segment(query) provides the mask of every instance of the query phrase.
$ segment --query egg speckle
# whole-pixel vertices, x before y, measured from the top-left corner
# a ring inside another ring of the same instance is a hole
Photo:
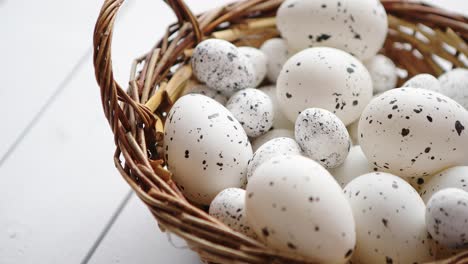
[[[288,49],[287,43],[283,39],[279,38],[273,38],[264,42],[260,48],[261,51],[266,55],[268,59],[267,68],[267,77],[270,82],[276,83],[279,74],[284,64],[291,55]]]
[[[240,52],[241,53],[245,55],[251,62],[255,71],[255,82],[254,87],[257,87],[264,79],[267,73],[267,68],[268,60],[265,54],[260,50],[252,47],[244,46],[238,48]]]
[[[451,98],[460,104],[466,109],[468,109],[468,69],[457,68],[447,72],[439,77],[440,84],[441,88],[441,93]]]
[[[379,93],[395,88],[397,84],[398,79],[396,66],[391,59],[383,55],[379,54],[365,61],[364,64],[368,70],[371,76],[373,85],[373,89],[374,93]]]

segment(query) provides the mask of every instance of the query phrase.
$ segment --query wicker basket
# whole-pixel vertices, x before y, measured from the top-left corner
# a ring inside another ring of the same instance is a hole
[[[163,38],[146,54],[136,59],[133,64],[129,86],[127,91],[114,81],[111,56],[112,33],[117,12],[124,0],[105,0],[94,30],[94,62],[96,78],[101,90],[101,97],[105,115],[113,131],[116,148],[114,159],[117,169],[139,197],[148,207],[158,222],[161,229],[175,234],[185,239],[192,250],[196,251],[206,263],[308,263],[304,259],[271,250],[258,242],[232,230],[207,214],[204,210],[189,203],[184,197],[171,179],[171,172],[165,169],[161,148],[166,113],[188,85],[193,84],[189,60],[193,47],[204,38],[214,37],[228,40],[237,45],[259,46],[267,39],[278,36],[275,26],[275,13],[282,0],[249,0],[235,3],[209,11],[197,16],[193,15],[182,0],[165,0],[177,16],[179,22],[169,26]],[[440,64],[441,59],[455,67],[466,67],[468,28],[468,18],[422,4],[400,0],[381,0],[389,17],[389,35],[381,52],[389,57],[402,69],[406,70],[408,76],[399,78],[400,85],[407,78],[419,73],[429,73],[437,76],[445,71]],[[435,263],[468,263],[468,251],[448,260]]]

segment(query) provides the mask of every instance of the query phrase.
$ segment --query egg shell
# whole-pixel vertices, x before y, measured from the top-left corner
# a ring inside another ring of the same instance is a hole
[[[211,203],[209,209],[209,214],[219,220],[226,225],[236,231],[244,234],[251,237],[256,238],[256,235],[250,227],[247,221],[245,213],[245,190],[238,188],[229,188],[222,191],[218,194],[216,196]]]
[[[280,137],[272,139],[261,146],[255,152],[249,162],[247,168],[247,178],[250,178],[258,167],[266,161],[276,156],[283,155],[295,155],[295,154],[299,155],[303,152],[300,147],[295,140],[290,138],[284,137]]]
[[[451,98],[456,101],[460,104],[466,109],[468,109],[468,69],[457,68],[447,72],[438,78],[440,82],[441,88],[441,93]]]
[[[295,128],[295,136],[296,140],[303,150],[306,155],[312,159],[318,162],[323,166],[327,168],[334,168],[342,164],[345,160],[349,152],[351,145],[349,134],[345,126],[337,116],[326,110],[318,108],[310,108],[301,112],[296,121]]]
[[[286,129],[272,129],[265,134],[256,138],[252,140],[252,148],[254,152],[260,148],[260,146],[261,146],[272,139],[280,137],[285,137],[293,139],[295,139],[294,131]]]
[[[270,82],[276,83],[279,74],[284,64],[290,56],[290,52],[289,52],[287,43],[283,39],[279,38],[273,38],[264,42],[260,48],[260,49],[267,57],[268,64],[267,65],[267,77]]]
[[[433,76],[429,74],[418,74],[410,79],[404,83],[402,87],[420,88],[437,92],[441,93],[441,87],[438,79]]]
[[[354,122],[347,126],[348,133],[350,137],[351,141],[353,145],[359,145],[359,136],[358,131],[359,119],[355,121]]]
[[[468,166],[456,166],[442,171],[436,174],[423,184],[420,191],[421,198],[427,203],[432,195],[440,190],[447,188],[458,188],[468,192]]]
[[[266,86],[259,88],[259,90],[265,92],[270,98],[272,102],[274,110],[274,118],[273,127],[276,128],[288,129],[293,130],[294,128],[294,123],[289,120],[284,114],[279,105],[276,95],[276,86],[274,85],[268,85],[270,86]]]
[[[343,189],[350,181],[360,176],[374,171],[374,167],[369,163],[366,157],[359,146],[353,146],[350,150],[348,155],[344,163],[337,167],[338,168],[329,169],[329,171],[334,177]]]
[[[241,53],[245,55],[251,62],[253,66],[255,74],[255,80],[254,87],[256,87],[261,84],[263,80],[264,80],[267,73],[267,68],[268,60],[266,55],[260,50],[256,48],[245,46],[238,48],[240,52]]]
[[[278,78],[277,87],[277,98],[282,110],[289,119],[294,122],[301,111],[313,107],[325,109],[334,113],[347,125],[358,119],[362,111],[372,97],[372,82],[368,71],[356,58],[343,51],[331,48],[320,47],[307,49],[300,52],[291,57],[285,64]]]
[[[230,92],[240,90],[249,87],[253,87],[255,83],[255,71],[250,59],[240,52],[236,46],[224,40],[216,39],[208,39],[199,43],[194,50],[191,61],[194,75],[202,82],[207,84],[211,88],[220,91]]]
[[[425,222],[425,204],[414,189],[406,182],[397,176],[387,173],[373,172],[359,177],[351,181],[343,190],[351,205],[356,223],[357,245],[352,261],[354,263],[423,263],[433,259],[431,251],[431,244],[428,239]]]
[[[282,3],[277,12],[277,26],[282,36],[293,49],[300,50],[310,47],[322,46],[331,47],[346,51],[363,60],[373,57],[380,50],[384,43],[387,33],[388,27],[387,16],[384,8],[379,0],[287,0]]]
[[[329,173],[322,166],[310,159],[297,155],[290,156],[277,156],[267,161],[256,169],[247,186],[246,211],[248,221],[255,232],[270,248],[291,253],[308,258],[313,262],[322,263],[345,263],[351,256],[356,243],[354,221],[350,207],[345,198],[340,187]]]
[[[397,84],[398,79],[396,66],[393,61],[389,58],[380,54],[378,54],[363,63],[369,72],[372,80],[374,93],[379,93],[395,88]]]
[[[359,139],[361,147],[369,161],[381,171],[390,172],[402,177],[418,177],[431,175],[443,169],[451,166],[467,164],[468,160],[468,132],[465,128],[468,124],[468,111],[449,98],[441,94],[423,89],[401,88],[390,90],[375,98],[368,105],[360,118],[359,129]]]
[[[426,215],[426,224],[430,233],[434,240],[447,247],[452,248],[468,248],[468,239],[467,235],[468,231],[468,192],[454,188],[447,188],[437,192],[432,196],[427,204]]]
[[[195,94],[199,94],[204,95],[213,99],[219,103],[223,105],[225,105],[228,99],[226,96],[225,96],[219,91],[212,89],[205,85],[201,84],[197,85],[194,85],[189,89],[184,92],[184,95],[193,93]]]
[[[259,136],[268,132],[273,125],[274,119],[274,111],[272,102],[268,95],[257,89],[249,88],[240,91],[231,96],[226,105],[226,107],[238,120],[244,129],[248,136],[253,137]]]
[[[188,94],[177,100],[169,112],[165,124],[164,142],[165,158],[168,168],[173,174],[173,178],[187,199],[199,204],[209,205],[212,199],[221,191],[230,187],[239,187],[245,182],[247,162],[252,156],[252,150],[247,136],[239,123],[226,108],[211,98],[197,94]]]

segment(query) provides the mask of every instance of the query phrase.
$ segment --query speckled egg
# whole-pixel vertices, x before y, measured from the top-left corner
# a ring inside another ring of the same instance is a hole
[[[245,190],[238,188],[229,188],[222,191],[218,194],[216,196],[211,203],[209,209],[209,214],[222,222],[234,230],[242,233],[248,236],[253,237],[257,237],[253,231],[248,224],[245,212]]]
[[[331,47],[346,51],[363,60],[374,57],[383,45],[386,37],[388,28],[387,17],[385,10],[379,0],[287,0],[282,3],[277,12],[277,26],[282,36],[293,49],[300,50],[310,47],[323,46]]]
[[[351,256],[355,246],[355,226],[351,209],[339,185],[325,169],[313,160],[297,155],[291,156],[277,156],[265,162],[255,170],[254,174],[250,179],[247,187],[246,210],[248,221],[255,232],[268,246],[274,249],[287,252],[308,258],[313,262],[322,263],[346,263]]]
[[[274,85],[268,85],[270,86],[265,86],[258,89],[266,93],[270,98],[272,102],[274,110],[274,120],[273,127],[276,128],[280,128],[293,130],[294,128],[294,123],[291,122],[284,114],[280,107],[277,99],[276,90],[276,86]]]
[[[239,47],[238,50],[248,58],[251,62],[253,66],[255,75],[255,80],[254,87],[256,87],[261,84],[263,80],[264,80],[267,73],[267,68],[268,60],[265,54],[260,50],[252,47],[244,46],[243,47]]]
[[[364,64],[368,70],[372,79],[374,93],[379,93],[395,88],[397,84],[398,79],[396,66],[392,60],[384,55],[379,54],[365,61]]]
[[[267,70],[267,77],[270,82],[275,83],[284,64],[290,56],[290,52],[289,52],[287,44],[283,39],[279,38],[273,38],[264,42],[260,48],[261,51],[266,55],[268,59]]]
[[[193,93],[195,94],[199,94],[204,95],[213,99],[223,105],[225,105],[228,99],[219,91],[212,89],[205,85],[199,84],[200,85],[195,85],[193,86],[189,89],[184,92],[184,95]]]
[[[457,68],[445,73],[439,77],[441,88],[441,93],[451,98],[456,101],[460,104],[466,109],[468,109],[468,69]]]
[[[402,87],[420,88],[429,90],[437,92],[441,92],[440,84],[438,79],[433,76],[429,74],[418,74],[410,79],[404,83]]]
[[[350,150],[348,155],[343,164],[333,169],[329,169],[329,171],[334,177],[343,189],[350,181],[360,176],[374,171],[374,167],[370,164],[359,146],[353,146]]]
[[[334,168],[342,164],[345,160],[350,149],[351,143],[349,135],[345,126],[337,116],[326,110],[318,108],[310,108],[301,112],[296,121],[295,126],[295,136],[296,140],[303,150],[306,155],[312,159],[318,162],[323,166],[327,168]]]
[[[276,156],[283,155],[293,155],[298,154],[299,156],[302,152],[300,147],[295,140],[290,138],[284,137],[278,137],[280,138],[275,138],[269,141],[264,144],[257,150],[255,152],[248,164],[247,169],[247,177],[250,178],[258,167],[266,161]]]
[[[365,109],[360,119],[359,128],[359,139],[361,147],[369,161],[381,171],[389,172],[402,177],[418,177],[430,175],[450,166],[468,164],[468,132],[465,128],[468,124],[468,111],[449,98],[441,94],[423,89],[400,88],[388,91],[373,99]]]
[[[285,137],[293,139],[295,139],[294,131],[287,129],[272,129],[265,134],[256,138],[252,140],[252,148],[254,152],[261,146],[272,139],[280,137]]]
[[[363,109],[370,100],[372,96],[372,82],[368,71],[356,58],[343,51],[331,48],[321,47],[307,49],[300,52],[291,57],[285,64],[278,78],[277,87],[277,98],[282,110],[289,119],[294,122],[301,111],[311,107],[322,108],[334,113],[347,125],[358,119]]]
[[[197,94],[188,94],[177,100],[169,112],[165,124],[164,142],[165,158],[168,168],[173,174],[173,178],[187,199],[199,204],[209,205],[212,199],[221,191],[230,187],[239,187],[245,182],[247,162],[252,156],[252,149],[248,138],[241,125],[226,108],[211,98]]]
[[[274,113],[272,101],[265,93],[257,89],[249,88],[240,91],[231,96],[226,105],[226,108],[235,116],[242,126],[249,137],[257,137],[269,131],[273,124],[274,120]]]
[[[426,215],[426,224],[429,232],[434,239],[444,246],[451,248],[468,248],[468,192],[460,189],[452,188],[447,188],[437,192],[432,196],[427,204]]]
[[[468,166],[457,166],[445,170],[440,172],[436,174],[432,177],[426,183],[422,185],[420,192],[421,197],[426,203],[432,195],[440,190],[447,188],[458,188],[463,190],[468,191]]]
[[[207,84],[211,88],[220,91],[230,92],[240,90],[249,87],[253,87],[255,83],[255,71],[251,61],[232,44],[226,41],[218,39],[209,39],[199,43],[194,50],[191,61],[194,75],[202,82]]]
[[[432,260],[431,251],[431,245],[428,241],[428,236],[425,223],[425,204],[414,189],[406,182],[397,176],[386,173],[374,172],[359,177],[353,180],[345,187],[344,191],[351,205],[356,223],[357,245],[352,261],[354,263],[422,263]]]

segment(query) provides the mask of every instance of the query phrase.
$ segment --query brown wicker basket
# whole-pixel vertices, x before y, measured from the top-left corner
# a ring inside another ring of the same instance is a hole
[[[182,0],[165,0],[177,16],[179,22],[169,26],[163,38],[147,53],[134,61],[127,92],[114,80],[111,56],[112,33],[117,12],[124,0],[106,0],[99,15],[94,32],[94,62],[96,79],[100,87],[103,108],[113,132],[116,146],[114,161],[118,170],[139,197],[148,207],[158,222],[161,229],[177,235],[186,240],[191,249],[197,252],[206,263],[308,263],[304,259],[271,250],[260,243],[232,230],[186,200],[171,179],[171,172],[165,169],[161,148],[166,113],[188,85],[193,84],[189,60],[193,47],[203,39],[212,37],[225,39],[237,45],[259,46],[267,39],[278,36],[275,26],[275,14],[282,0],[250,0],[238,2],[194,16]],[[466,67],[468,31],[468,18],[423,4],[401,0],[381,0],[389,16],[389,32],[386,43],[381,52],[389,57],[402,69],[407,70],[407,76],[399,78],[400,84],[407,78],[419,73],[429,73],[437,76],[445,71],[439,62],[443,59],[454,67]],[[459,255],[437,263],[468,263],[468,251]]]

